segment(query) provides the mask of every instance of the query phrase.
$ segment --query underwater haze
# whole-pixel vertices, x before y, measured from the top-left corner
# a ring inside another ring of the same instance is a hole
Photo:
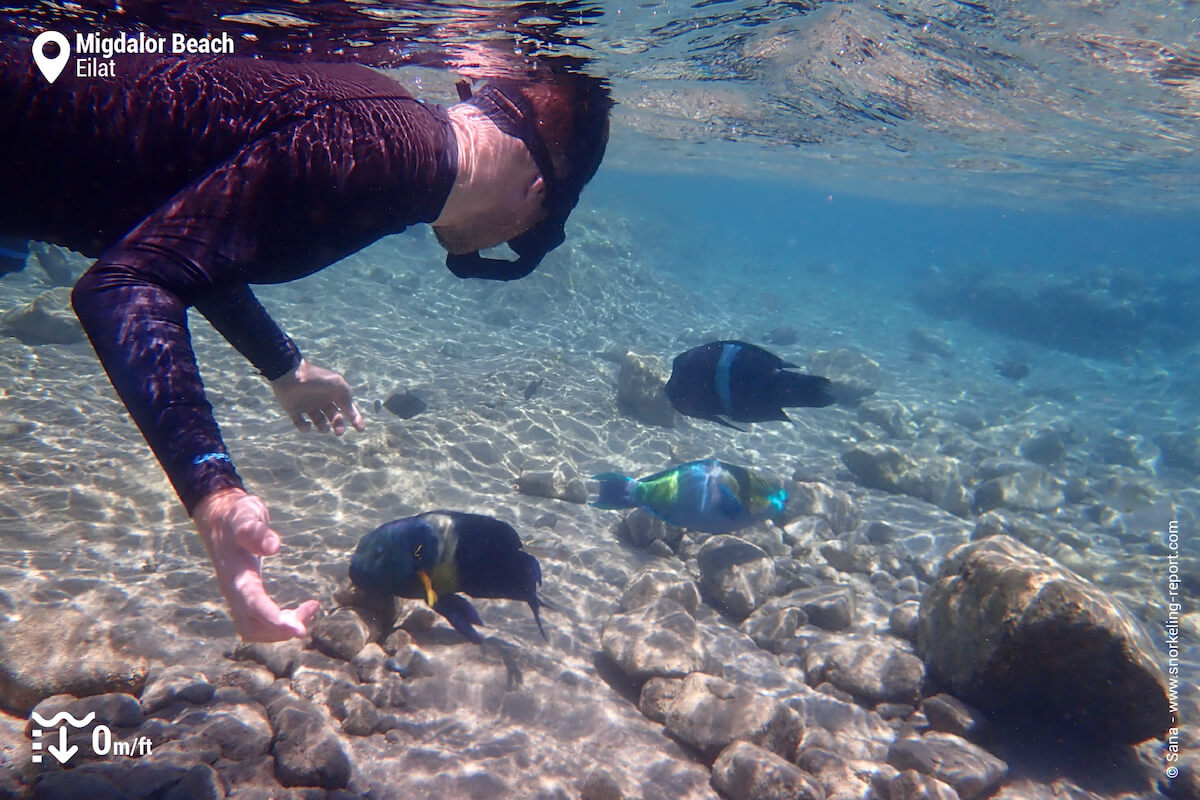
[[[995,0],[548,2],[314,2],[80,2],[9,10],[0,36],[25,43],[42,31],[230,33],[242,56],[374,66],[432,103],[455,103],[454,80],[524,75],[538,60],[608,80],[615,100],[607,156],[566,225],[566,240],[528,277],[507,283],[456,279],[428,226],[416,225],[298,281],[255,287],[257,298],[308,359],[345,375],[367,427],[340,437],[297,432],[261,377],[198,312],[188,318],[205,388],[237,472],[268,507],[283,548],[263,564],[267,589],[282,606],[317,598],[323,610],[305,638],[267,645],[239,640],[194,525],[117,395],[71,310],[70,286],[93,262],[54,243],[37,243],[0,278],[0,797],[620,800],[1200,798],[1200,6],[1193,2],[1002,2]],[[349,580],[350,558],[369,531],[434,510],[489,516],[519,535],[524,593],[467,589],[442,573],[380,597]],[[688,465],[711,458],[735,466],[712,502],[751,506],[764,485],[787,494],[781,511],[721,534],[666,523],[715,512],[707,505],[676,517],[655,502],[597,505],[597,477],[686,481]],[[780,371],[737,372],[751,344],[772,352],[795,372],[830,378],[832,403],[788,404],[785,420],[743,422],[730,413],[739,381],[770,393]],[[723,419],[688,416],[663,390],[681,353],[717,341],[721,360],[709,383]]]

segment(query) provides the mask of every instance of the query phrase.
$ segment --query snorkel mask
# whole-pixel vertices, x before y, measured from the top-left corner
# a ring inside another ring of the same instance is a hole
[[[460,100],[479,108],[503,133],[516,137],[523,142],[541,173],[546,186],[544,205],[546,217],[529,230],[507,242],[518,257],[515,261],[481,257],[478,252],[446,256],[446,266],[458,278],[478,278],[492,280],[515,280],[530,274],[540,263],[545,255],[564,241],[566,219],[577,204],[581,190],[598,168],[607,140],[607,114],[610,104],[606,96],[601,104],[603,116],[599,121],[577,119],[572,135],[581,138],[576,149],[585,163],[573,164],[572,175],[565,177],[556,174],[549,151],[538,129],[537,116],[532,104],[520,90],[518,81],[492,80],[473,96],[466,80],[457,83]]]

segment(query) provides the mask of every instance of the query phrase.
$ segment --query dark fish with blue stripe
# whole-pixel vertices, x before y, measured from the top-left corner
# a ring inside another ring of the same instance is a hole
[[[698,346],[674,358],[671,376],[666,385],[666,394],[674,408],[681,414],[713,421],[737,430],[741,429],[727,421],[754,422],[777,420],[790,421],[783,408],[796,406],[825,407],[833,402],[831,381],[824,377],[787,371],[798,368],[762,348],[737,340],[722,340]]]
[[[432,511],[386,523],[362,537],[350,561],[349,576],[354,585],[364,590],[426,600],[428,604],[469,640],[478,643],[482,640],[473,626],[483,624],[474,606],[457,592],[480,598],[497,598],[527,601],[544,639],[546,635],[540,619],[537,586],[542,583],[540,564],[534,556],[523,550],[519,535],[510,525],[490,517],[457,511]]]

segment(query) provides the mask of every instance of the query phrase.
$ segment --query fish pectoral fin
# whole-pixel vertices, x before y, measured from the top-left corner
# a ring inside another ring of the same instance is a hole
[[[484,625],[474,606],[465,598],[457,594],[447,594],[439,599],[433,608],[447,620],[455,630],[474,643],[481,643],[481,638],[473,625]]]
[[[741,514],[743,510],[743,506],[741,502],[733,492],[728,487],[722,486],[719,489],[719,511],[723,516],[730,517],[735,517]]]
[[[426,595],[426,599],[429,606],[436,608],[439,601],[439,597],[433,588],[431,579],[427,572],[423,570],[418,570],[417,575],[424,587]]]
[[[727,421],[723,418],[718,416],[712,416],[705,418],[711,421],[740,432],[744,432],[745,429],[734,425]]]

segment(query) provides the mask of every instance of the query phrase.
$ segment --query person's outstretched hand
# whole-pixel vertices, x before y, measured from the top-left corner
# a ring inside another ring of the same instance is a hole
[[[293,370],[270,383],[277,400],[299,430],[308,431],[314,426],[321,432],[333,431],[338,437],[346,431],[346,418],[357,431],[361,432],[366,429],[363,420],[353,402],[351,387],[340,374],[303,361]]]
[[[295,609],[281,610],[265,591],[261,573],[261,557],[275,554],[281,546],[280,538],[269,526],[268,511],[261,499],[240,489],[230,488],[216,491],[202,499],[193,512],[193,520],[214,565],[220,589],[226,600],[238,634],[247,641],[270,642],[306,636],[308,623],[320,608],[316,600],[308,600]]]

